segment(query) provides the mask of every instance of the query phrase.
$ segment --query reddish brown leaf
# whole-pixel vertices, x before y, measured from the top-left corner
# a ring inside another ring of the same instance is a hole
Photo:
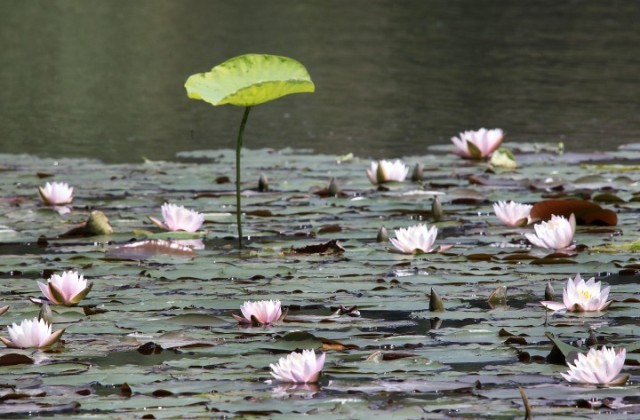
[[[467,259],[471,261],[489,261],[493,259],[493,255],[484,253],[476,253],[478,254],[473,254],[467,255]]]
[[[174,394],[170,391],[162,389],[158,389],[153,391],[152,394],[155,397],[165,397],[173,395]]]
[[[338,224],[328,224],[330,225],[325,225],[320,227],[318,230],[318,234],[333,233],[340,232],[342,231],[342,227]]]
[[[123,397],[131,397],[132,393],[132,390],[128,384],[126,382],[122,384],[120,388],[120,392]]]
[[[333,350],[334,351],[344,351],[354,349],[358,349],[359,347],[353,344],[344,344],[338,341],[329,339],[322,339],[322,350],[325,351]]]
[[[526,345],[527,343],[526,339],[524,337],[514,336],[515,337],[510,337],[505,340],[504,343],[505,344],[507,345],[512,344]]]
[[[530,213],[530,217],[534,220],[541,220],[546,221],[550,219],[552,215],[563,216],[567,218],[572,214],[575,215],[577,224],[586,225],[602,225],[615,226],[617,223],[617,216],[615,212],[608,209],[604,209],[597,204],[586,200],[566,199],[568,200],[547,200],[536,203],[533,207]]]
[[[247,215],[259,217],[272,217],[273,215],[271,211],[267,209],[256,209],[258,210],[248,211],[246,213]]]
[[[33,364],[34,360],[27,356],[22,354],[16,353],[10,353],[4,355],[0,357],[0,366],[9,366],[21,364]]]

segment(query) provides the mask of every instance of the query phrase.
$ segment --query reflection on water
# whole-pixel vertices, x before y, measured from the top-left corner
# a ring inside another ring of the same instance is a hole
[[[428,144],[445,143],[461,130],[502,126],[509,141],[564,141],[569,150],[606,148],[640,139],[640,86],[638,82],[640,33],[635,18],[640,10],[640,2],[556,1],[518,2],[504,0],[412,1],[241,1],[160,0],[128,2],[1,2],[0,7],[0,152],[28,152],[46,156],[96,156],[108,161],[138,161],[142,155],[152,159],[170,159],[180,150],[232,147],[242,111],[229,106],[216,108],[187,98],[182,84],[191,73],[204,71],[230,57],[247,52],[262,52],[292,56],[306,65],[317,86],[316,94],[292,96],[260,107],[253,111],[244,139],[247,147],[303,147],[326,153],[355,153],[360,156],[385,157],[424,153]]]

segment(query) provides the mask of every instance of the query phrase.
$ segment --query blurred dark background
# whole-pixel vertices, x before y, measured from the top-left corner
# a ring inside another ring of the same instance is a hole
[[[142,157],[171,160],[181,150],[232,148],[243,110],[230,106],[215,107],[187,98],[183,85],[189,74],[205,71],[231,57],[250,52],[291,56],[306,65],[317,87],[314,94],[292,95],[253,109],[245,135],[245,147],[312,148],[317,152],[379,158],[424,154],[429,144],[448,144],[450,137],[463,130],[501,127],[507,132],[507,141],[563,141],[568,150],[608,149],[640,139],[640,24],[640,1],[603,1],[413,0],[405,1],[193,0],[37,1],[3,0],[0,4],[0,153],[32,153],[43,157],[88,156],[111,162],[139,161]]]

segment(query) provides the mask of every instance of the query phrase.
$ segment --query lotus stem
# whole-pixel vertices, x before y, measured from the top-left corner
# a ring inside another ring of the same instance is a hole
[[[236,197],[237,219],[238,241],[238,245],[239,249],[242,249],[242,240],[243,236],[242,231],[241,217],[242,213],[241,208],[241,192],[240,188],[241,182],[241,151],[243,140],[243,133],[251,107],[247,106],[245,109],[239,130],[236,145]]]
[[[528,398],[524,390],[521,386],[518,386],[518,390],[521,396],[524,406],[525,410],[525,414],[524,419],[527,420],[531,420],[533,417],[532,407],[531,406]]]

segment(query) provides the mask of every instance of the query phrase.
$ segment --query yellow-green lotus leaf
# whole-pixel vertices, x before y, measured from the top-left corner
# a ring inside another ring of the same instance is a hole
[[[315,88],[305,67],[296,60],[280,56],[260,54],[246,54],[231,59],[214,67],[210,72],[193,74],[187,79],[185,86],[189,98],[203,100],[214,105],[228,104],[246,107],[257,105],[294,93],[314,92]]]

